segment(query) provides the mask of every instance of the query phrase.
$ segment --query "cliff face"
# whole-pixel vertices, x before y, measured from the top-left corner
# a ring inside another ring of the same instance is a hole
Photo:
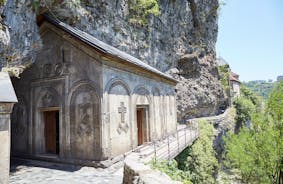
[[[7,0],[5,6],[1,10],[3,19],[0,33],[1,49],[1,63],[6,65],[7,62],[13,65],[27,65],[33,62],[36,55],[36,51],[40,49],[41,43],[36,22],[36,15],[34,9],[38,10],[38,14],[46,11],[57,18],[93,35],[99,39],[109,44],[137,57],[164,72],[167,72],[180,81],[177,87],[178,116],[179,120],[213,114],[218,110],[219,102],[223,95],[215,62],[215,46],[217,35],[217,12],[219,4],[218,0],[159,0],[160,15],[156,16],[149,16],[146,26],[140,26],[129,22],[132,13],[129,10],[129,4],[127,0],[117,0],[113,1],[107,0],[63,0],[59,1],[51,0],[40,1],[39,4],[34,4],[34,0]]]

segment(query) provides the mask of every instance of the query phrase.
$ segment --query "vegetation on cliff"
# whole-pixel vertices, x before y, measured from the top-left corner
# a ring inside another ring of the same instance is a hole
[[[220,80],[223,88],[227,95],[229,92],[230,87],[229,82],[229,71],[230,73],[229,69],[230,71],[229,65],[224,65],[216,67],[218,68],[218,71],[220,76]]]
[[[152,167],[161,171],[168,175],[174,180],[182,181],[184,183],[216,183],[215,179],[217,174],[218,168],[218,164],[217,160],[215,156],[216,154],[213,148],[213,125],[209,124],[204,121],[199,121],[199,137],[192,146],[187,148],[172,161],[152,161]]]
[[[147,24],[148,22],[148,16],[151,15],[157,16],[160,15],[159,5],[157,0],[130,0],[129,2],[128,0],[129,8],[129,21],[130,23],[143,26]]]
[[[251,106],[247,109],[254,109],[247,112],[240,106],[236,106],[239,117],[244,117],[237,120],[245,122],[249,119],[251,123],[249,127],[243,125],[238,134],[230,133],[225,140],[226,144],[226,156],[225,156],[227,168],[235,168],[240,171],[243,182],[248,183],[278,183],[283,182],[283,115],[283,82],[281,82],[272,91],[267,103],[266,109],[262,110],[257,102],[255,103],[256,96],[250,94],[250,98],[244,93],[242,98],[245,99],[245,106]]]

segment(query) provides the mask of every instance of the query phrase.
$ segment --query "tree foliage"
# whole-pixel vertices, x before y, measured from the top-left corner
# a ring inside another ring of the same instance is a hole
[[[233,104],[236,109],[236,118],[235,116],[236,124],[235,131],[238,132],[240,128],[250,122],[252,114],[256,113],[261,111],[262,101],[262,99],[255,94],[250,90],[243,85],[241,85],[241,96],[234,99]]]
[[[158,0],[128,0],[129,12],[129,22],[133,24],[144,26],[148,23],[148,19],[149,15],[151,15],[158,16],[160,13]]]
[[[264,99],[267,100],[269,96],[269,95],[276,84],[276,82],[270,82],[262,80],[256,80],[258,81],[253,81],[245,82],[244,85],[246,86],[252,91],[259,96],[260,96]]]
[[[193,145],[182,152],[176,159],[179,164],[179,168],[189,173],[192,183],[215,183],[215,177],[217,173],[218,168],[218,164],[217,160],[215,156],[216,154],[213,148],[213,126],[202,120],[199,124],[200,131],[199,132],[199,137]]]
[[[257,111],[246,113],[251,119],[252,125],[250,128],[243,127],[238,134],[234,134],[230,133],[225,140],[226,146],[226,164],[231,168],[236,168],[240,170],[243,181],[247,183],[280,183],[279,181],[283,182],[283,135],[282,125],[283,111],[283,82],[278,84],[271,93],[265,113]],[[245,105],[248,106],[253,106],[257,103],[253,103],[253,98],[247,98],[248,92],[245,99],[251,101]],[[243,118],[244,122],[247,119]]]
[[[229,83],[229,65],[220,65],[222,66],[218,66],[218,72],[220,76],[220,80],[223,88],[227,95],[228,93],[230,88]]]
[[[189,173],[179,169],[178,166],[178,162],[177,164],[176,160],[169,161],[165,160],[152,160],[151,163],[151,168],[156,169],[168,175],[172,179],[176,181],[180,181],[184,183],[185,184],[191,184],[190,178],[189,177]]]
[[[0,0],[0,6],[3,6],[6,0]]]

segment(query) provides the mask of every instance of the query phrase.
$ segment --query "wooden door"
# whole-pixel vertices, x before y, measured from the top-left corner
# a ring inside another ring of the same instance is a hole
[[[145,109],[141,108],[140,108],[138,109],[137,110],[137,120],[138,136],[138,145],[142,145],[144,141],[144,130],[145,114]]]
[[[56,154],[58,153],[57,146],[59,140],[58,139],[59,135],[57,135],[59,130],[57,130],[58,128],[58,116],[59,112],[57,111],[46,111],[44,113],[45,131],[44,129],[45,137],[45,147],[46,153],[51,154]]]

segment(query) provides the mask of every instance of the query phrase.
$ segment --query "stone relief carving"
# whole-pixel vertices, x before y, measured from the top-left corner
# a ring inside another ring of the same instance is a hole
[[[100,150],[100,126],[99,122],[100,114],[100,108],[99,97],[94,89],[89,83],[79,85],[76,89],[72,94],[70,104],[70,111],[71,141],[71,152],[73,157],[76,158],[92,159],[98,157],[100,153],[99,148]]]
[[[79,104],[78,104],[80,120],[79,122],[79,126],[77,130],[77,134],[80,136],[86,136],[84,135],[90,136],[92,133],[92,129],[90,124],[91,122],[91,114],[90,116],[89,111],[91,112],[92,105],[87,97],[83,97],[83,102]]]
[[[46,107],[50,107],[54,105],[53,104],[55,103],[55,98],[53,94],[49,91],[48,90],[42,98],[42,106]]]
[[[68,73],[68,63],[56,63],[54,64],[48,63],[44,65],[43,64],[42,73],[42,77],[53,77],[60,76],[64,74]]]
[[[56,76],[57,76],[62,74],[63,70],[63,64],[61,63],[57,63],[56,65],[55,63],[54,72]]]
[[[20,137],[24,135],[25,135],[27,129],[26,124],[27,116],[26,107],[23,103],[20,103],[16,104],[13,110],[12,119],[12,129],[13,137]]]
[[[125,115],[127,112],[127,110],[125,106],[124,107],[124,102],[121,102],[120,105],[120,107],[118,107],[118,113],[121,114],[121,120],[118,126],[117,131],[120,135],[121,134],[123,130],[126,134],[129,128],[129,126],[127,122],[125,122]]]
[[[149,91],[143,87],[138,88],[135,93],[139,95],[136,101],[136,103],[142,105],[140,104],[144,105],[147,105],[151,103],[149,95]]]
[[[43,76],[45,77],[49,77],[51,75],[52,71],[52,64],[46,64],[44,65],[42,71],[43,69],[42,73],[43,71]]]

